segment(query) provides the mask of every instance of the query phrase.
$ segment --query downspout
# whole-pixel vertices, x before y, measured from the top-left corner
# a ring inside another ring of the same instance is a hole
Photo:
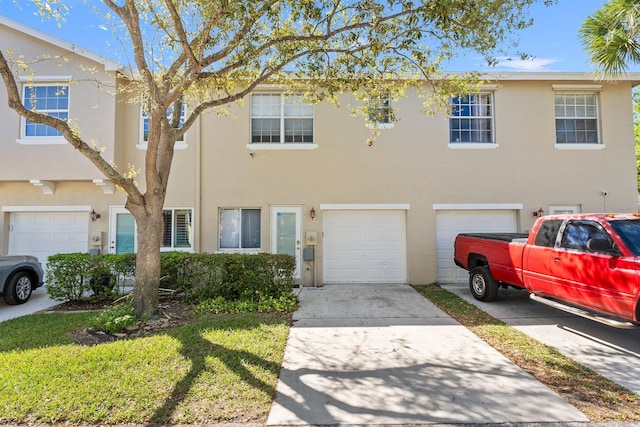
[[[201,178],[202,180],[201,172],[202,168],[201,161],[201,145],[202,143],[201,138],[202,130],[201,131],[202,122],[200,116],[197,120],[197,124],[195,127],[195,137],[196,141],[195,146],[195,201],[194,210],[196,213],[193,226],[194,230],[194,251],[198,254],[201,250],[200,244],[201,240],[201,220],[202,216],[201,207]]]

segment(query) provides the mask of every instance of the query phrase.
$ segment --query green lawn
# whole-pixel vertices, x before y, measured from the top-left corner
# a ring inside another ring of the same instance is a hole
[[[96,313],[57,313],[33,315],[0,323],[0,423],[161,423],[265,422],[273,398],[289,329],[287,316],[245,314],[231,315],[201,316],[184,326],[150,337],[121,340],[89,347],[73,343],[66,333],[91,325]]]

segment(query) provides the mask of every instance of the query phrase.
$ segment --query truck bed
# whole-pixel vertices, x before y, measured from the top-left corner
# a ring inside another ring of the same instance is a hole
[[[517,240],[529,238],[527,233],[460,233],[461,236],[464,236],[477,238],[510,242]]]

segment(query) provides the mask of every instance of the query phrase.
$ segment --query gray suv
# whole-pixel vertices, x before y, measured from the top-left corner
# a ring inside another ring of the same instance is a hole
[[[35,256],[4,256],[0,255],[0,296],[3,296],[5,302],[12,305],[25,303],[29,298],[33,290],[43,285],[44,272],[41,264]]]

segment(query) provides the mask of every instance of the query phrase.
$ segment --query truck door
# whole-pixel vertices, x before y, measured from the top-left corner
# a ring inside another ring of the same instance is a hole
[[[529,291],[542,296],[554,296],[555,279],[552,274],[551,269],[555,251],[556,242],[559,230],[563,222],[562,220],[544,220],[538,228],[533,244],[528,244],[525,248],[523,256],[523,281],[526,287]]]
[[[556,279],[555,297],[576,305],[615,315],[627,317],[630,311],[633,283],[628,278],[633,276],[633,264],[625,260],[621,255],[609,233],[596,221],[584,220],[573,220],[567,222],[561,240],[560,245],[555,252],[552,264],[552,272]],[[592,243],[599,241],[599,246]]]

